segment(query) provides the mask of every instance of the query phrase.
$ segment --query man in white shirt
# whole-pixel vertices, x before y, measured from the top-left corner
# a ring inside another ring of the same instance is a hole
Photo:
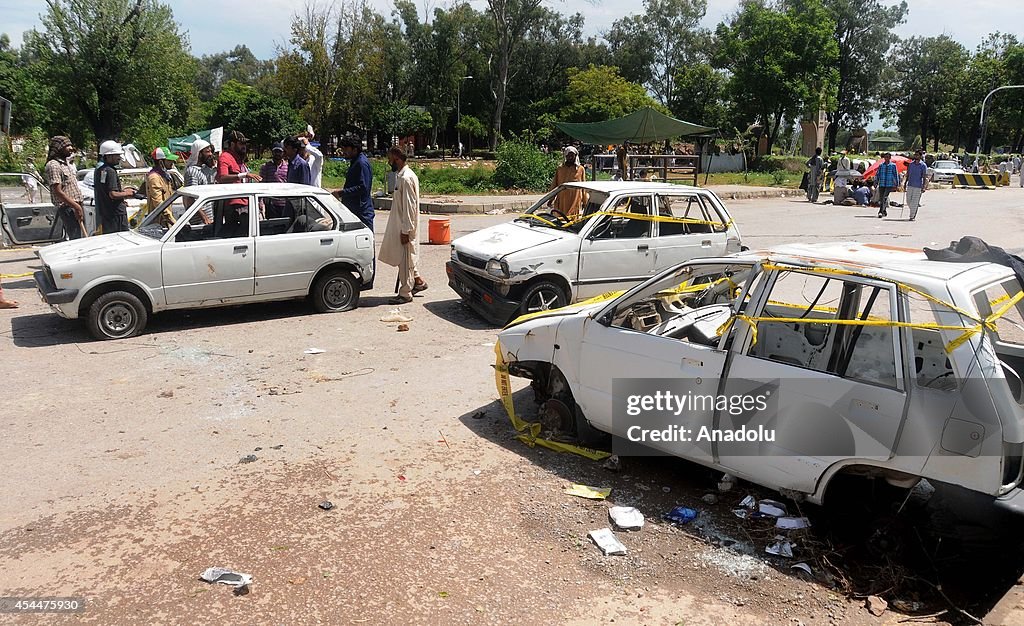
[[[299,137],[304,149],[302,156],[307,162],[310,167],[312,185],[316,187],[322,187],[322,174],[324,162],[324,156],[322,152],[310,143],[314,139],[315,134],[311,126],[307,125],[307,129],[305,133],[301,134]]]

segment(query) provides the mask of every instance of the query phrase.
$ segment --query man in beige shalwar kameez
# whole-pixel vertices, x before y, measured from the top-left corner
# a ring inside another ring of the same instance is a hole
[[[398,295],[390,300],[390,304],[402,304],[411,302],[415,294],[428,288],[426,282],[420,277],[416,266],[418,253],[419,191],[419,182],[417,176],[406,164],[406,155],[397,145],[389,150],[387,157],[393,171],[397,172],[396,183],[390,212],[378,258],[383,263],[398,267]]]
[[[561,185],[573,182],[583,182],[586,178],[585,168],[579,162],[578,150],[572,146],[564,148],[565,162],[557,168],[550,190],[554,190]],[[581,188],[568,188],[558,193],[551,204],[548,204],[570,218],[576,216],[587,199],[586,193]]]

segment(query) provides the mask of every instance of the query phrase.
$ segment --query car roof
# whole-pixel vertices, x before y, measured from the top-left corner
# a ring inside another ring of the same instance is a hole
[[[789,244],[762,250],[753,250],[736,255],[737,258],[751,258],[758,261],[769,261],[800,266],[838,269],[867,274],[892,281],[905,283],[933,292],[941,289],[946,282],[968,273],[973,274],[965,281],[971,285],[987,280],[995,280],[1013,274],[1010,268],[992,262],[962,263],[929,260],[921,249],[907,248],[875,243],[845,242]]]
[[[693,186],[668,183],[629,181],[586,181],[580,182],[567,183],[567,186],[578,187],[590,191],[595,191],[607,193],[628,192],[638,193],[647,192],[695,192],[708,194],[710,191]]]
[[[240,183],[197,185],[182,187],[179,191],[201,198],[230,194],[247,193],[271,193],[295,195],[303,195],[308,194],[323,195],[331,192],[319,187],[294,183],[245,183],[240,187]]]

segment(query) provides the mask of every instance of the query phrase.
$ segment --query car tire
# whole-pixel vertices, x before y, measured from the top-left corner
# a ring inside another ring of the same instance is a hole
[[[528,286],[522,297],[519,311],[520,315],[559,308],[567,305],[570,300],[562,287],[551,281],[542,280]]]
[[[355,278],[347,270],[338,269],[328,271],[322,275],[315,281],[310,294],[314,308],[317,312],[324,313],[346,311],[351,310],[357,307],[360,293],[359,286]]]
[[[146,307],[136,295],[125,291],[110,291],[99,296],[89,307],[87,322],[90,333],[97,339],[101,340],[122,339],[132,337],[141,333],[146,326],[148,319],[148,313]]]

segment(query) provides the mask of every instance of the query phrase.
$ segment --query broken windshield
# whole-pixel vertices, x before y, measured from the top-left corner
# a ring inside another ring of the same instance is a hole
[[[585,224],[589,221],[586,217],[598,212],[608,198],[608,193],[584,189],[574,185],[563,185],[548,193],[515,220],[520,221],[536,226],[561,229],[579,233]],[[582,213],[570,211],[566,213],[557,208],[560,200],[559,194],[570,193],[575,197],[570,200],[580,200]]]

